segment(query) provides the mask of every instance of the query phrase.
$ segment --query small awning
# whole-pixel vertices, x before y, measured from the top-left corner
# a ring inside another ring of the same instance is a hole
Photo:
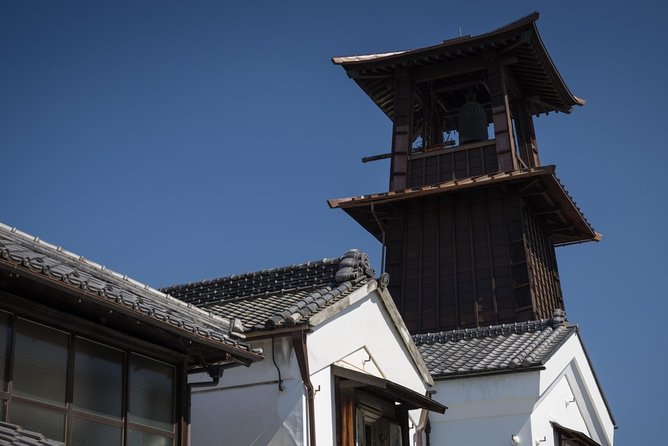
[[[598,443],[585,434],[581,432],[571,429],[565,427],[555,422],[551,422],[553,429],[561,435],[563,440],[565,439],[577,445],[584,446],[602,446]]]
[[[370,393],[375,394],[385,399],[390,399],[397,403],[403,404],[408,410],[419,409],[423,408],[432,411],[440,413],[444,413],[447,407],[421,394],[401,385],[388,380],[335,365],[332,365],[332,371],[335,376],[352,382],[356,388],[362,388]]]

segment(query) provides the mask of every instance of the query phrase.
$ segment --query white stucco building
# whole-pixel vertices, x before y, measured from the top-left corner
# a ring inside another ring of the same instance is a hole
[[[430,414],[428,433],[431,445],[525,445],[536,446],[595,445],[612,446],[615,423],[579,335],[577,327],[566,323],[563,312],[557,311],[552,319],[414,336],[416,342],[435,379],[436,399],[446,398],[450,409],[444,415]]]
[[[192,445],[198,445],[374,445],[379,444],[406,445],[415,443],[415,431],[426,418],[422,412],[426,409],[442,412],[446,408],[425,396],[433,381],[385,287],[384,278],[374,280],[366,254],[353,250],[342,257],[168,288],[166,292],[214,313],[224,314],[243,320],[247,341],[264,351],[265,360],[250,367],[226,371],[218,385],[195,388],[192,393]]]

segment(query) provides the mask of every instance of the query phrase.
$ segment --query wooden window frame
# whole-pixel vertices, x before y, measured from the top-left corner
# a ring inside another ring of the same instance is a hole
[[[169,355],[167,350],[158,346],[154,349],[147,349],[145,343],[134,343],[129,336],[122,336],[120,342],[112,342],[119,334],[103,326],[96,327],[95,333],[91,328],[91,324],[60,323],[63,319],[69,322],[78,322],[75,318],[59,313],[55,318],[50,314],[41,314],[38,307],[25,312],[20,308],[7,307],[2,305],[0,311],[9,316],[10,334],[7,368],[7,389],[0,388],[1,420],[5,422],[11,415],[12,405],[14,401],[25,406],[43,409],[63,414],[65,418],[64,437],[66,443],[70,442],[72,437],[72,421],[76,418],[122,429],[122,444],[127,445],[130,430],[169,438],[173,446],[183,446],[187,444],[187,410],[183,396],[187,380],[182,358],[175,354]],[[68,336],[67,347],[68,351],[65,402],[63,406],[33,399],[15,394],[13,387],[13,381],[16,335],[16,322],[19,319],[62,332]],[[123,355],[122,374],[122,413],[119,419],[93,413],[74,406],[73,401],[75,344],[77,339],[81,339],[121,351]],[[128,416],[129,402],[130,358],[134,354],[165,365],[172,369],[172,430],[168,431],[130,421]],[[19,304],[22,298],[11,296]]]
[[[358,414],[361,410],[365,415],[373,413],[375,420],[382,420],[390,424],[398,425],[401,430],[401,446],[409,446],[408,410],[400,406],[395,405],[394,399],[371,394],[358,387],[356,383],[335,376],[337,435],[337,446],[367,446],[364,441],[358,441],[360,435],[365,435],[358,431]],[[385,405],[384,410],[378,405]],[[388,445],[390,445],[388,437]]]

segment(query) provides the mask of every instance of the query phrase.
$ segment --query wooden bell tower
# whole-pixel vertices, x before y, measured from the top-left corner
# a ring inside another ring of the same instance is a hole
[[[572,106],[585,103],[571,93],[557,71],[542,42],[535,24],[537,13],[484,35],[455,38],[427,48],[389,53],[333,58],[334,63],[342,66],[350,76],[392,121],[392,152],[366,159],[391,158],[389,192],[328,201],[331,207],[343,209],[381,242],[385,249],[385,269],[390,275],[389,289],[411,333],[423,333],[551,317],[554,308],[564,308],[555,255],[555,246],[600,239],[555,175],[555,166],[541,166],[532,117],[553,112],[570,113]]]

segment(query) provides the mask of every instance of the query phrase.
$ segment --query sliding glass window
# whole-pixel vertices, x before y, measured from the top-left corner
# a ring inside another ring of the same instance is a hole
[[[64,330],[21,318],[0,310],[0,419],[43,434],[53,440],[64,441],[73,446],[84,445],[108,446],[139,445],[174,446],[177,440],[175,393],[176,372],[174,366],[140,354],[96,341]]]

